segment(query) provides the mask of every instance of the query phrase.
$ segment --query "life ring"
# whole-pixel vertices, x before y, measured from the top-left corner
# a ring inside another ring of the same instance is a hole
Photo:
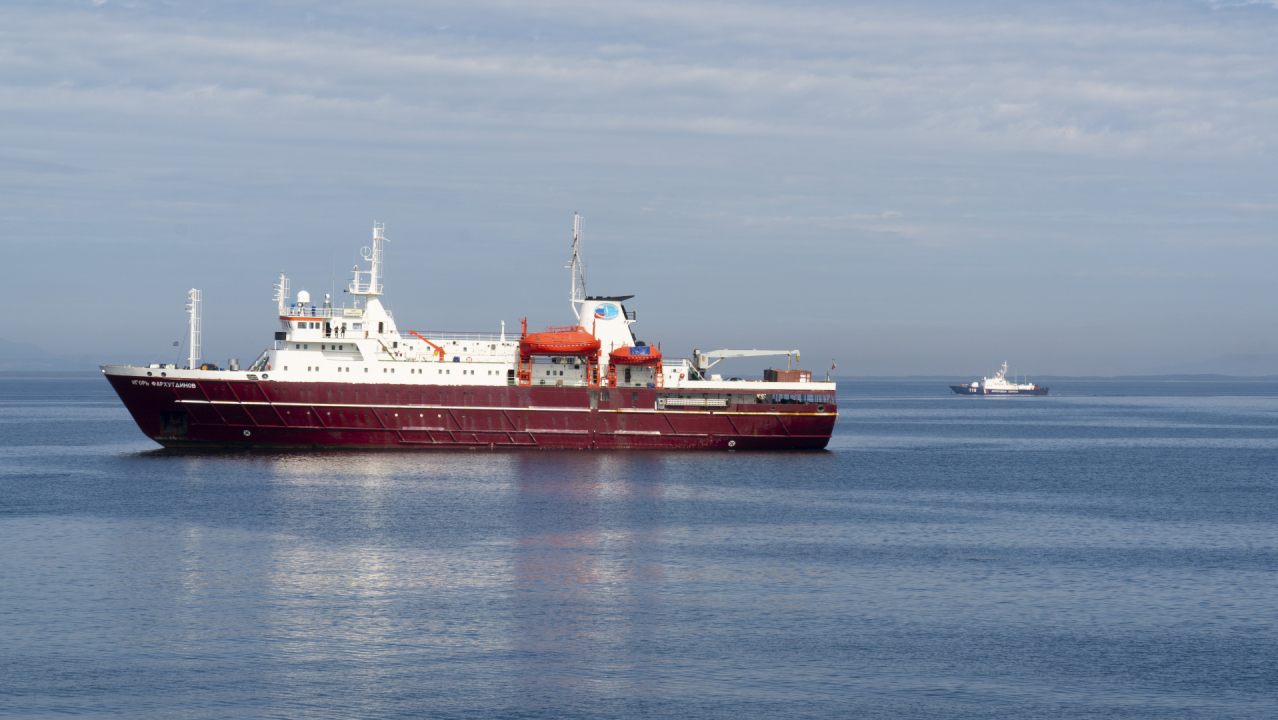
[[[472,362],[472,358],[471,357],[467,357],[466,360],[467,363]]]
[[[680,379],[684,379],[685,377],[685,375],[681,373],[679,376]]]

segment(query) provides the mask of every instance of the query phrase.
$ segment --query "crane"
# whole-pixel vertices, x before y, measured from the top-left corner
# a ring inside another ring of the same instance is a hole
[[[704,353],[695,348],[693,355],[693,363],[700,374],[726,358],[787,355],[787,369],[789,368],[790,360],[789,356],[793,356],[796,363],[800,358],[800,350],[735,350],[727,349],[710,351]],[[710,358],[717,358],[711,362]]]

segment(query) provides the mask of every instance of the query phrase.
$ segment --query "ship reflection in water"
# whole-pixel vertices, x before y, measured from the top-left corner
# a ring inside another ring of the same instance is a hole
[[[549,707],[574,696],[579,704],[597,696],[644,697],[658,689],[656,679],[642,670],[647,664],[636,657],[650,650],[658,639],[654,631],[662,616],[659,591],[664,575],[661,562],[662,457],[649,454],[637,457],[583,456],[568,464],[539,455],[521,457],[515,520],[517,531],[513,580],[513,645],[524,662],[520,691],[526,707]]]

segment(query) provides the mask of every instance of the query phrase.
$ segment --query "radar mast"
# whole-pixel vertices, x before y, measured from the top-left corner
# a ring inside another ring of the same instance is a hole
[[[349,286],[349,292],[354,295],[361,295],[366,298],[381,295],[383,291],[382,279],[383,245],[388,239],[384,237],[384,223],[375,222],[373,230],[373,243],[371,248],[366,246],[361,251],[361,255],[365,261],[369,263],[370,270],[360,271],[356,265],[353,269],[353,278]],[[361,276],[367,276],[367,281],[361,284]]]
[[[188,369],[196,369],[202,357],[202,321],[201,314],[202,294],[200,290],[192,288],[188,293],[188,299],[186,305],[186,309],[190,316],[189,321],[190,342],[189,351]]]
[[[285,305],[290,296],[290,282],[283,271],[281,271],[279,278],[274,285],[275,293],[275,298],[277,302],[280,316],[285,314]]]
[[[584,272],[584,263],[580,256],[580,246],[581,228],[583,217],[574,212],[574,222],[572,255],[570,263],[566,268],[571,270],[571,279],[570,304],[579,323],[581,319],[580,307],[586,300],[586,288]]]

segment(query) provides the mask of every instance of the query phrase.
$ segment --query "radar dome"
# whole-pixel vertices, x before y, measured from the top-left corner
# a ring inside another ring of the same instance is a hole
[[[303,290],[298,293],[297,297],[297,301],[302,304],[310,303],[310,296],[308,292]]]

